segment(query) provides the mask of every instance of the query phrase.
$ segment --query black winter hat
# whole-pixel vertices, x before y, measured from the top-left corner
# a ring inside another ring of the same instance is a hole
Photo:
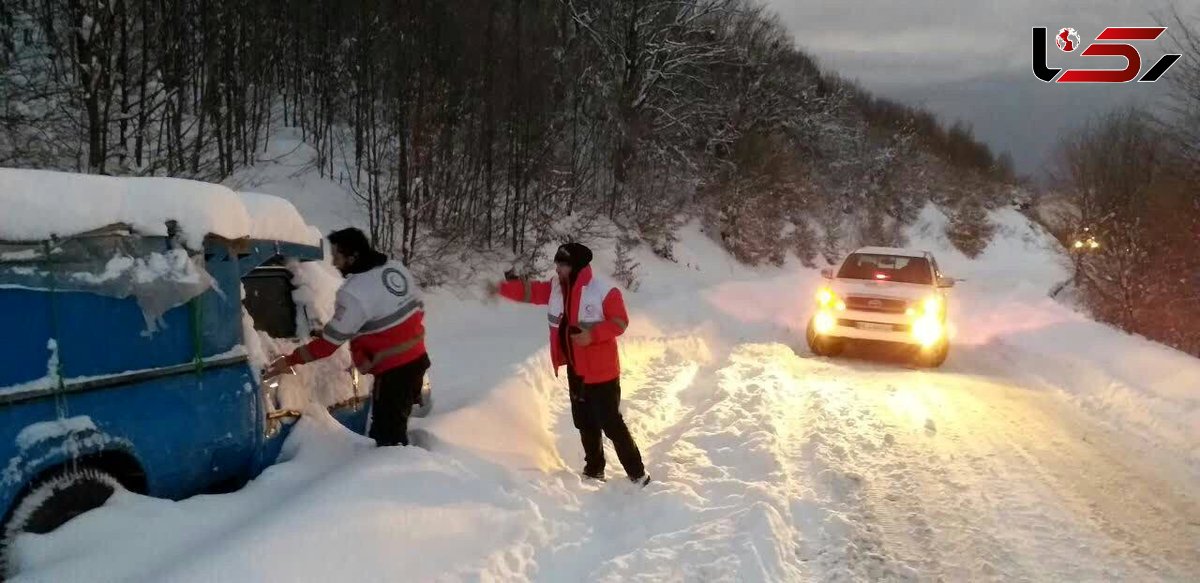
[[[592,251],[584,245],[576,242],[571,242],[560,246],[557,251],[554,258],[554,263],[562,263],[570,265],[576,272],[589,265],[593,257]]]

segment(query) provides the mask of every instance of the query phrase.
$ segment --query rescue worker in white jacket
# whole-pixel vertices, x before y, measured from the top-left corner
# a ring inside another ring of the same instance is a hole
[[[333,262],[346,279],[337,294],[335,314],[316,339],[272,363],[264,375],[268,377],[278,375],[290,367],[327,357],[348,340],[353,361],[361,373],[374,375],[370,435],[379,446],[408,445],[407,426],[413,405],[419,403],[425,374],[431,364],[425,347],[424,310],[421,292],[406,267],[372,248],[362,230],[350,228],[329,234]]]

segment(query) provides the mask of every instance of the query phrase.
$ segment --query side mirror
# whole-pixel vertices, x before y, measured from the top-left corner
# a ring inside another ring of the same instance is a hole
[[[953,288],[957,281],[956,279],[947,277],[940,277],[937,282],[938,288]]]
[[[825,279],[833,279],[833,273],[831,268],[825,268],[820,271],[821,276]]]

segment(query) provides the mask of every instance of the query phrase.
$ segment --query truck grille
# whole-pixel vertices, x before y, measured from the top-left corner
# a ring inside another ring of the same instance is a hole
[[[894,314],[904,314],[908,306],[907,302],[903,300],[879,298],[855,296],[848,296],[845,301],[848,310]]]

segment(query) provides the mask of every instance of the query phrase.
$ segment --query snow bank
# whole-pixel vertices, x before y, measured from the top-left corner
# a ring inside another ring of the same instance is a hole
[[[947,364],[953,370],[984,372],[1028,386],[1053,390],[1124,434],[1137,438],[1138,449],[1167,468],[1183,462],[1184,472],[1200,479],[1200,364],[1198,360],[1180,352],[1092,320],[1075,310],[1048,297],[1045,289],[1025,284],[991,294],[976,282],[968,281],[957,292],[960,301],[952,310],[956,324],[955,347],[959,355]]]
[[[178,221],[189,248],[198,249],[208,233],[233,239],[245,237],[271,238],[306,244],[319,244],[320,238],[300,217],[291,204],[281,199],[269,199],[263,194],[243,198],[224,186],[188,180],[156,177],[124,178],[35,170],[0,168],[0,231],[0,240],[25,241],[41,240],[54,236],[68,236],[120,223],[128,224],[141,233],[149,235],[167,235],[167,221]]]
[[[392,580],[399,576],[412,581],[467,580],[471,572],[492,571],[494,580],[519,580],[515,573],[529,573],[530,536],[537,536],[538,511],[480,469],[481,462],[461,461],[415,448],[376,449],[370,441],[345,430],[319,408],[309,408],[284,445],[289,461],[275,465],[237,493],[217,496],[197,496],[177,503],[120,492],[103,508],[74,521],[49,536],[24,536],[17,543],[20,569],[32,581],[190,581],[245,580],[265,581]]]

